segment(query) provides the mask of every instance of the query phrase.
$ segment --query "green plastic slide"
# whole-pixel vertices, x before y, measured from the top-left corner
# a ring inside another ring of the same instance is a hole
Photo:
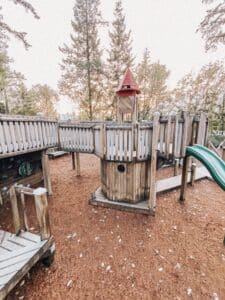
[[[206,167],[217,184],[225,191],[225,162],[216,154],[214,152],[203,146],[195,144],[197,145],[189,146],[186,149],[186,154],[194,157],[198,160]]]

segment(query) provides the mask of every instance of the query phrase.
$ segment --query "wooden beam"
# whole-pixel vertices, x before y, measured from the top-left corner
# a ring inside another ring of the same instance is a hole
[[[157,157],[158,140],[159,130],[159,118],[160,114],[159,113],[155,113],[154,115],[153,124],[152,140],[151,155],[150,166],[148,167],[149,169],[149,193],[148,206],[152,211],[153,212],[155,211],[156,201],[156,177]]]
[[[79,176],[81,175],[80,170],[80,157],[79,152],[76,152],[76,167],[77,165],[76,171],[76,175]]]
[[[225,160],[225,147],[223,145],[222,152],[222,158],[224,162]]]
[[[76,169],[75,160],[75,156],[74,152],[71,152],[72,158],[72,167],[74,171]]]
[[[45,186],[48,192],[48,195],[52,195],[52,190],[50,174],[49,163],[49,159],[47,153],[46,155],[46,151],[42,151],[42,169],[43,173],[44,181]]]
[[[183,165],[182,174],[181,185],[180,200],[181,202],[185,201],[187,185],[188,175],[188,170],[189,166],[190,158],[189,156],[185,156],[183,160]]]
[[[45,188],[36,188],[33,193],[35,200],[35,205],[38,222],[39,223],[41,239],[43,240],[45,239],[49,239],[51,235],[50,230],[50,225],[48,209],[47,196],[47,192]]]
[[[0,205],[3,205],[3,201],[2,196],[0,191]]]
[[[12,211],[13,220],[14,228],[16,235],[20,233],[21,227],[20,218],[18,205],[16,193],[15,188],[13,185],[9,190],[10,199]]]
[[[179,159],[175,159],[174,168],[174,176],[177,176],[178,175],[179,163]]]
[[[191,168],[191,184],[193,187],[196,179],[196,163],[192,163]]]

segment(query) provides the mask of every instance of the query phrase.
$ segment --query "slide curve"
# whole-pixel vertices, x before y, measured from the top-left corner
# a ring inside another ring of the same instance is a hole
[[[186,149],[186,154],[194,157],[198,160],[206,167],[217,184],[225,191],[225,162],[216,154],[212,151],[205,147],[204,146],[195,144],[196,145],[190,146],[189,145]]]

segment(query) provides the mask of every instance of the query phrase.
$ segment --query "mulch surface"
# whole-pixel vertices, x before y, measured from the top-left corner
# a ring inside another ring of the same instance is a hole
[[[81,155],[81,177],[77,177],[72,167],[71,156],[66,156],[51,161],[51,170],[54,195],[49,198],[49,205],[52,231],[56,244],[55,261],[49,269],[45,268],[39,263],[33,269],[29,277],[25,278],[11,294],[10,299],[99,299],[215,299],[225,299],[225,247],[222,242],[225,232],[225,193],[213,182],[206,179],[196,183],[194,187],[188,187],[186,203],[182,205],[178,203],[179,189],[157,196],[157,208],[155,217],[129,213],[98,207],[89,206],[88,202],[90,195],[100,185],[99,166],[99,160],[93,155]],[[169,173],[168,169],[159,170],[159,177],[163,177]],[[9,214],[9,210],[5,211],[3,215]]]

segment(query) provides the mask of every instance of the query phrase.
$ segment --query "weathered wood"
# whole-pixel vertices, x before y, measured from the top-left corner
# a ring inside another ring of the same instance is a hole
[[[199,144],[203,145],[205,144],[206,130],[206,124],[207,118],[205,113],[201,112],[200,117],[200,118],[197,129],[197,134],[196,143]]]
[[[49,239],[51,235],[50,230],[50,226],[48,210],[47,196],[47,192],[46,189],[42,188],[38,188],[34,190],[33,193],[35,200],[35,205],[37,217],[40,229],[41,238],[42,240],[47,239]]]
[[[149,208],[153,211],[155,211],[156,201],[156,176],[157,156],[158,141],[159,129],[159,113],[155,113],[153,121],[153,127],[152,140],[151,153],[151,157],[149,171],[150,171],[149,176],[149,190],[150,188],[148,203]]]
[[[196,163],[192,163],[191,168],[191,184],[193,187],[196,179]]]
[[[76,157],[76,175],[79,176],[81,175],[80,166],[80,155],[77,151],[75,155]]]
[[[21,192],[20,195],[21,201],[23,212],[23,221],[25,230],[28,231],[29,229],[28,219],[27,214],[25,202],[25,196],[23,192]]]
[[[178,175],[179,165],[179,159],[175,159],[174,164],[174,176],[177,176]]]
[[[125,211],[135,213],[145,214],[150,215],[154,215],[154,211],[150,209],[148,205],[148,201],[144,201],[137,203],[133,204],[125,202],[117,202],[107,199],[101,191],[101,188],[98,188],[96,192],[93,193],[89,201],[89,202],[91,205],[100,206],[108,208],[117,209],[123,211]]]
[[[183,164],[182,175],[182,179],[180,195],[180,200],[181,202],[185,201],[187,185],[188,174],[188,170],[190,161],[190,157],[189,156],[185,156],[183,159]]]
[[[179,175],[172,177],[159,180],[158,180],[156,185],[157,187],[157,193],[160,193],[169,191],[181,187],[181,185],[182,175]],[[195,181],[200,180],[205,178],[207,179],[211,179],[211,177],[208,171],[205,167],[199,167],[201,168],[196,168],[196,174]],[[192,174],[188,173],[188,177],[187,182],[190,183],[191,183],[191,175]]]
[[[36,242],[34,240],[34,244],[30,246],[30,241],[33,241],[33,237],[34,235],[27,237],[28,232],[22,234],[25,237],[19,241],[20,244],[22,240],[24,244],[21,250],[13,251],[3,256],[4,257],[0,256],[0,299],[4,299],[8,294],[20,281],[28,272],[49,250],[54,248],[52,239]],[[12,241],[18,237],[12,236]],[[28,245],[25,244],[28,243]]]
[[[11,206],[12,210],[13,221],[15,233],[17,234],[19,233],[21,229],[20,216],[19,211],[17,198],[15,188],[16,187],[12,186],[9,191],[10,197]]]
[[[47,153],[46,155],[46,151],[43,151],[42,154],[42,166],[44,181],[45,186],[48,192],[48,195],[52,195],[52,189],[50,173],[49,163],[49,159]]]
[[[223,147],[222,150],[222,160],[225,161],[225,147]]]
[[[76,169],[75,160],[75,156],[74,152],[71,152],[72,160],[72,167],[74,171]]]

